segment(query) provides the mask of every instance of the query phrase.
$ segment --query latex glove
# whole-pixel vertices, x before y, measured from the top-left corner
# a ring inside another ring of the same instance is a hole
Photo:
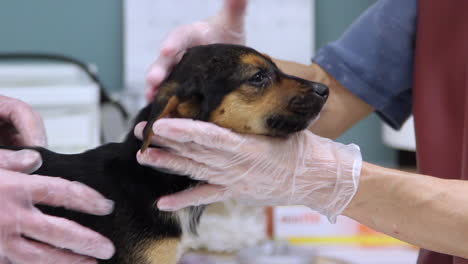
[[[172,171],[181,175],[188,175],[197,180],[205,181],[209,183],[171,196],[161,198],[157,206],[162,210],[177,210],[187,206],[207,204],[232,198],[245,202],[250,205],[304,205],[327,216],[332,223],[344,210],[357,191],[362,161],[359,148],[355,145],[344,145],[315,135],[309,131],[305,131],[291,135],[287,138],[276,138],[261,136],[236,134],[228,130],[209,123],[184,119],[162,119],[155,122],[153,128],[155,135],[152,143],[166,147],[169,151],[153,148],[148,149],[145,153],[138,153],[137,158],[141,164]],[[144,123],[135,127],[135,134],[141,138]]]
[[[66,208],[97,215],[105,215],[111,213],[113,209],[113,203],[85,185],[58,178],[23,174],[36,170],[41,164],[41,157],[36,151],[25,150],[14,152],[0,149],[0,264],[13,263],[17,264],[82,263],[97,263],[92,257],[106,259],[110,258],[114,252],[114,246],[108,239],[93,231],[68,220],[43,214],[33,204],[40,204],[54,206],[62,206]]]
[[[41,116],[32,110],[30,106],[23,102],[15,99],[3,96],[0,96],[0,145],[15,146],[45,146],[47,143],[45,128]]]
[[[107,259],[113,255],[114,251],[113,244],[106,238],[88,229],[68,220],[42,214],[33,204],[43,204],[53,206],[63,206],[67,208],[98,215],[103,215],[111,213],[113,209],[113,202],[107,200],[95,191],[79,183],[74,183],[58,178],[23,174],[36,171],[42,163],[39,153],[30,150],[12,151],[0,150],[0,264],[13,263],[17,264],[42,263],[97,263],[92,257]],[[0,96],[0,144],[11,146],[45,146],[47,142],[45,130],[41,117],[26,104],[16,99]],[[35,239],[33,241],[24,237]]]
[[[159,57],[152,66],[147,76],[149,87],[146,91],[146,98],[151,101],[156,93],[160,85],[171,71],[174,65],[178,63],[187,49],[194,46],[218,43],[244,44],[245,40],[244,31],[244,16],[247,4],[247,0],[224,0],[224,5],[222,9],[216,16],[187,25],[180,26],[171,33],[168,36],[162,43]]]

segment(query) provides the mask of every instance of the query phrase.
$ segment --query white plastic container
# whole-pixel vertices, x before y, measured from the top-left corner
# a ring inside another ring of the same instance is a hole
[[[16,98],[29,104],[40,113],[44,120],[48,137],[49,149],[62,153],[77,153],[97,146],[100,142],[99,88],[77,65],[62,63],[0,63],[0,95]]]
[[[413,116],[411,116],[403,125],[401,129],[397,131],[384,123],[382,129],[382,134],[383,142],[388,146],[399,150],[412,151],[416,151],[416,147],[415,134]]]
[[[306,249],[289,245],[285,241],[284,243],[278,242],[268,242],[263,245],[242,250],[240,252],[238,255],[238,262],[241,264],[314,264],[316,261],[316,251],[310,248]]]

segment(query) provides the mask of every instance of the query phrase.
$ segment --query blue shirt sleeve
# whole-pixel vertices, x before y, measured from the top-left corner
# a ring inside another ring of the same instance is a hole
[[[333,76],[343,85],[353,93],[375,108],[377,113],[391,126],[398,129],[411,114],[412,106],[413,63],[414,59],[417,9],[417,0],[379,0],[358,18],[343,35],[340,39],[327,45],[318,51],[313,60]]]

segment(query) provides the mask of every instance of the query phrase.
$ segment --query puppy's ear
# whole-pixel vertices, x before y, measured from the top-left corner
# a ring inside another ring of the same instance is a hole
[[[196,91],[197,91],[197,86],[192,82],[186,82],[186,84],[180,85],[175,82],[171,82],[161,87],[157,97],[154,102],[148,119],[148,122],[143,131],[143,145],[140,152],[144,152],[149,146],[151,142],[151,139],[154,135],[152,128],[153,124],[159,119],[169,117],[198,119],[201,110],[201,98]]]
[[[183,118],[199,119],[201,110],[201,103],[202,101],[201,96],[195,95],[191,95],[191,97],[187,99],[181,101],[176,110],[176,117]]]
[[[153,125],[158,119],[171,116],[176,110],[180,103],[179,97],[177,96],[177,92],[180,85],[176,82],[168,82],[163,84],[159,91],[157,96],[153,102],[150,114],[147,120],[148,122],[145,127],[143,131],[143,145],[140,152],[144,152],[150,145],[151,139],[154,135],[152,128]]]

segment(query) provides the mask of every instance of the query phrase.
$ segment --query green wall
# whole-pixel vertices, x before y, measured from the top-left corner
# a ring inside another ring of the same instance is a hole
[[[376,1],[373,0],[316,0],[316,47],[320,47],[331,41],[336,40],[357,17],[368,7]],[[352,142],[358,144],[361,148],[364,160],[386,166],[396,166],[396,152],[382,144],[381,135],[381,123],[379,118],[373,113],[369,118],[365,119],[340,138],[339,141],[347,143]]]
[[[81,0],[77,1],[65,0],[3,0],[0,9],[0,52],[24,51],[61,53],[67,55],[73,56],[86,62],[97,64],[101,77],[108,88],[115,91],[122,87],[122,42],[122,0]],[[357,16],[375,1],[371,0],[316,0],[317,47],[336,39]],[[395,152],[382,145],[380,137],[380,123],[377,117],[373,115],[359,124],[340,139],[344,142],[354,142],[361,146],[365,160],[385,165],[393,165],[395,160]]]
[[[76,1],[68,0],[2,0],[0,7],[0,52],[24,51],[58,53],[75,57],[86,62],[98,65],[101,78],[108,89],[115,90],[122,88],[122,0],[80,0]]]

